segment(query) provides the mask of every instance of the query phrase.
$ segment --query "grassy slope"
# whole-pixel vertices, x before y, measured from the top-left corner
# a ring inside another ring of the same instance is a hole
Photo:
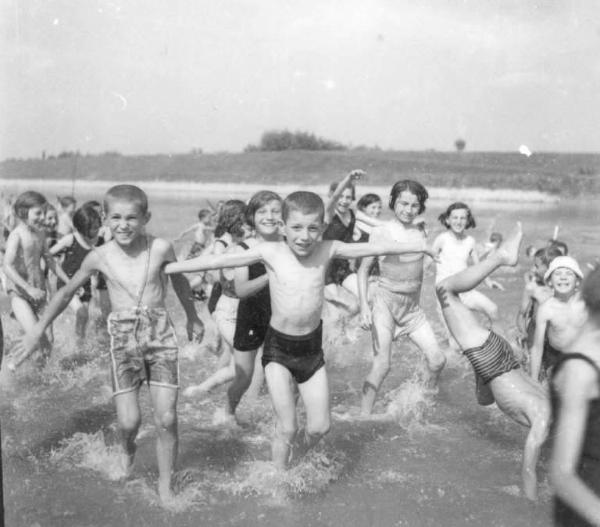
[[[401,178],[415,178],[430,186],[445,186],[523,189],[577,195],[600,193],[600,154],[571,154],[539,153],[528,158],[517,153],[469,153],[356,151],[331,152],[289,151],[285,152],[261,152],[242,154],[165,155],[139,156],[100,155],[48,160],[10,160],[0,163],[0,177],[10,179],[42,178],[57,179],[71,179],[75,173],[78,179],[101,180],[138,181],[150,180],[173,181],[317,184],[336,180],[347,171],[354,168],[362,168],[368,171],[368,184],[389,184]]]

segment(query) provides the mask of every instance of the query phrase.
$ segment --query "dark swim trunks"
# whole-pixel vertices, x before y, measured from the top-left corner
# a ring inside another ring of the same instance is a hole
[[[298,336],[291,336],[280,332],[269,326],[265,339],[263,351],[262,364],[264,368],[271,362],[275,362],[287,368],[296,382],[300,384],[309,380],[325,363],[322,348],[322,321],[316,330],[306,335]]]
[[[464,355],[468,358],[476,373],[481,379],[484,384],[488,384],[492,380],[497,377],[514,369],[519,368],[519,363],[515,358],[511,347],[506,340],[493,332],[491,332],[484,343],[480,346],[464,350]]]

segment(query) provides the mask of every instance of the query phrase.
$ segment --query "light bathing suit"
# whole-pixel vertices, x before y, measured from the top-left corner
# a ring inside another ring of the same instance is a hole
[[[271,362],[280,364],[290,371],[291,375],[298,384],[306,382],[325,364],[322,346],[322,321],[317,328],[307,335],[291,336],[278,331],[269,325],[264,344],[262,362],[264,368]]]

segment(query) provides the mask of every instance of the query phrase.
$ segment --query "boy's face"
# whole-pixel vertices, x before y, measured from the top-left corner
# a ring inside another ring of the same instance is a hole
[[[108,200],[107,220],[108,226],[114,239],[119,245],[128,246],[132,244],[137,238],[145,233],[145,226],[151,217],[148,212],[144,213],[141,211],[138,203],[124,200]]]
[[[551,275],[549,281],[552,288],[556,293],[563,295],[568,295],[574,292],[577,285],[578,279],[574,272],[570,269],[562,267],[558,267]]]
[[[254,215],[254,223],[256,231],[262,235],[272,235],[278,232],[279,229],[282,222],[282,210],[281,203],[277,200],[271,200],[263,205],[263,206],[257,209]]]
[[[310,256],[314,250],[321,236],[323,228],[323,222],[321,216],[318,212],[306,214],[297,210],[291,210],[284,224],[283,228],[287,243],[291,250],[300,258]]]
[[[28,209],[26,223],[28,227],[35,229],[42,229],[44,226],[45,215],[45,211],[44,207],[38,206],[33,206]]]
[[[402,223],[407,224],[411,224],[418,215],[421,207],[417,196],[408,190],[403,190],[397,198],[394,207],[394,212],[398,220]]]

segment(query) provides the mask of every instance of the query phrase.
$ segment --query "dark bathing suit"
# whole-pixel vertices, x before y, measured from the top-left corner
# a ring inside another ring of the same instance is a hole
[[[337,214],[334,214],[331,221],[323,234],[323,240],[335,240],[347,243],[353,242],[353,235],[355,224],[355,216],[353,211],[349,210],[351,217],[349,224],[346,226]],[[330,263],[327,270],[325,282],[326,285],[333,283],[340,285],[352,272],[350,268],[350,262],[345,259],[333,259]]]
[[[594,492],[596,496],[600,496],[600,398],[589,401],[589,410],[582,448],[577,470],[579,476]],[[554,497],[554,525],[560,527],[591,527],[592,525],[580,516],[559,498]],[[600,371],[595,363],[587,356],[576,353],[562,354],[553,372],[553,378],[567,360],[582,360],[588,363],[596,372],[600,383]],[[551,399],[553,415],[556,416],[561,402],[551,383]]]
[[[65,254],[62,266],[62,268],[66,275],[70,278],[79,270],[84,259],[91,250],[84,247],[80,244],[75,236],[73,236],[73,241],[71,245],[65,249],[64,254]],[[91,280],[87,280],[82,286],[83,292],[78,295],[82,302],[88,302],[92,299],[91,284]],[[59,289],[65,285],[60,279],[57,279],[57,289]]]
[[[235,331],[233,344],[235,349],[239,351],[252,351],[257,349],[263,344],[271,316],[271,309],[269,288],[268,283],[265,287],[252,296],[240,299],[238,306],[236,327]],[[266,274],[266,269],[263,263],[258,262],[248,266],[249,280],[252,280]],[[246,250],[250,247],[242,241],[239,245]]]
[[[269,326],[265,338],[262,361],[262,366],[266,367],[268,363],[273,362],[280,364],[290,371],[291,375],[298,384],[306,382],[325,364],[322,347],[322,321],[313,332],[306,335],[292,336],[284,334]]]

